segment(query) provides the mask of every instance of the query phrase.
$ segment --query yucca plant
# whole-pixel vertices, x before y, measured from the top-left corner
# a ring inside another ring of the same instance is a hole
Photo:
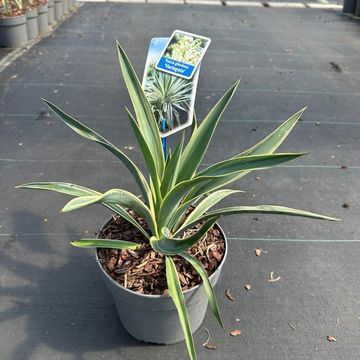
[[[10,5],[9,0],[2,0],[3,12],[4,15],[7,16],[10,14]]]
[[[161,120],[165,119],[166,123],[166,127],[170,130],[181,125],[180,120],[181,112],[188,112],[192,95],[192,81],[187,80],[161,72],[154,69],[152,74],[148,78],[144,87],[145,94],[150,104],[160,129],[161,126]]]
[[[9,0],[2,0],[3,10],[3,14],[6,16],[11,16],[12,11],[14,6],[15,5],[18,10],[22,10],[23,8],[23,1],[21,0],[14,0],[14,4]]]
[[[22,10],[24,6],[24,4],[23,0],[14,0],[18,8],[18,9]]]
[[[146,237],[154,250],[165,256],[167,282],[169,291],[178,312],[190,358],[196,359],[193,339],[183,295],[173,257],[178,256],[182,257],[192,265],[200,275],[213,312],[221,325],[223,325],[213,289],[202,264],[186,251],[199,241],[221,216],[252,213],[279,214],[329,220],[338,220],[329,217],[297,209],[274,205],[244,206],[244,205],[213,209],[222,199],[239,191],[223,188],[252,171],[269,168],[297,158],[304,153],[274,153],[293,128],[303,113],[303,108],[256,145],[230,158],[200,170],[200,165],[222,115],[238,86],[239,80],[228,90],[202,121],[199,126],[195,120],[189,140],[185,145],[184,133],[173,152],[164,160],[161,140],[153,111],[129,60],[122,47],[117,43],[120,66],[135,112],[135,117],[126,109],[129,121],[142,152],[149,173],[146,177],[127,155],[103,137],[61,110],[51,102],[44,100],[47,105],[72,129],[85,138],[96,142],[110,151],[126,166],[138,184],[142,198],[123,189],[112,189],[104,193],[74,184],[59,182],[35,182],[18,186],[22,188],[48,190],[66,194],[74,197],[61,211],[68,212],[93,204],[100,203],[128,221]],[[100,247],[122,249],[127,248],[136,249],[140,244],[122,240],[106,240],[88,238],[75,241],[70,244],[79,247]],[[131,209],[145,220],[150,230],[150,235],[126,210]],[[184,231],[199,224],[198,230],[186,238],[181,237]],[[195,209],[186,218],[189,208],[196,203]]]

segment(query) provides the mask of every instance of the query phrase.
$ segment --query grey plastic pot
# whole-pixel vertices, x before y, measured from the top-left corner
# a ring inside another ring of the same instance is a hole
[[[38,20],[38,12],[37,8],[35,8],[26,12],[27,26],[27,30],[29,40],[30,39],[37,37],[39,33]]]
[[[63,15],[63,0],[54,0],[55,6],[55,20],[57,21],[61,19]]]
[[[70,11],[74,11],[76,8],[76,1],[74,0],[69,0],[69,9]]]
[[[48,32],[49,23],[48,18],[48,4],[44,4],[46,5],[39,6],[38,9],[38,23],[39,31],[40,33],[44,33]]]
[[[69,1],[67,0],[63,0],[63,14],[65,14],[65,15],[69,13]]]
[[[48,25],[53,25],[55,22],[55,5],[54,0],[49,0],[47,6],[48,4]]]
[[[114,299],[119,317],[122,324],[129,334],[141,341],[160,344],[173,344],[184,340],[183,332],[180,323],[177,311],[171,297],[166,295],[146,295],[137,293],[127,289],[112,279],[105,271],[100,263],[96,249],[96,258],[105,284],[112,294]],[[201,284],[184,292],[184,296],[192,330],[194,333],[201,325],[206,313],[208,301],[203,284]],[[210,282],[214,286],[218,280],[227,255],[228,247],[226,238],[224,233],[220,227],[216,225],[222,234],[225,240],[225,253],[221,263],[217,269],[209,278]],[[108,225],[109,221],[102,228]]]
[[[21,15],[21,16],[2,18],[0,20],[0,46],[4,47],[8,47],[12,48],[24,45],[28,40],[27,30],[26,25],[26,15]]]

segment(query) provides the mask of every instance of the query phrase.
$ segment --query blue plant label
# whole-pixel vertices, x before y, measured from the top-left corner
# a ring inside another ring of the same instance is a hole
[[[211,39],[209,38],[179,30],[175,30],[166,44],[155,66],[156,69],[186,79],[191,79],[195,73],[206,51],[210,44]]]
[[[200,65],[191,79],[185,79],[156,69],[155,65],[169,40],[169,38],[153,38],[150,43],[143,76],[142,86],[152,109],[161,137],[164,138],[191,125],[193,120],[195,99],[200,67]]]

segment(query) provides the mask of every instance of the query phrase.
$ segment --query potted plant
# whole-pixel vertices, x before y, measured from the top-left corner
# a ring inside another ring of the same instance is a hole
[[[2,8],[0,12],[0,46],[5,47],[15,47],[23,45],[27,42],[28,39],[26,25],[26,15],[24,15],[22,0],[13,1],[7,0],[2,0]]]
[[[61,19],[64,13],[64,10],[63,1],[67,1],[65,0],[54,0],[55,6],[55,20],[58,21]]]
[[[26,17],[27,21],[27,25],[28,39],[32,39],[38,36],[39,32],[38,17],[38,10],[34,1],[35,0],[27,0],[25,4]]]
[[[184,133],[173,151],[164,159],[161,140],[154,113],[129,60],[122,47],[117,44],[120,66],[135,112],[135,117],[126,109],[129,121],[143,155],[149,174],[148,179],[125,153],[93,130],[81,123],[49,101],[43,100],[68,126],[80,135],[99,144],[109,150],[126,166],[139,186],[141,198],[123,189],[112,189],[104,193],[78,185],[60,182],[36,182],[24,184],[19,188],[48,190],[66,194],[73,197],[61,211],[68,212],[94,204],[102,204],[115,214],[101,229],[97,238],[88,238],[72,241],[72,245],[84,248],[95,248],[98,265],[108,288],[112,291],[122,323],[132,335],[144,341],[160,343],[172,343],[185,339],[190,358],[197,359],[192,334],[200,325],[206,312],[207,300],[219,323],[223,325],[213,289],[226,257],[227,246],[225,235],[217,223],[219,218],[226,215],[252,213],[281,214],[331,220],[336,219],[306,211],[274,205],[238,206],[213,209],[223,198],[240,192],[223,188],[251,171],[270,168],[299,157],[304,153],[275,153],[297,122],[305,109],[299,111],[256,145],[230,158],[200,170],[199,166],[205,154],[221,116],[231,99],[239,83],[235,83],[218,102],[199,125],[194,121],[190,138],[186,145]]]
[[[49,0],[48,3],[48,25],[53,25],[55,22],[55,4],[54,0]]]
[[[40,33],[45,33],[48,31],[49,27],[49,20],[48,13],[49,11],[48,4],[47,0],[38,0],[37,4],[38,16],[38,28]]]
[[[63,0],[62,4],[63,6],[63,14],[66,14],[64,15],[68,14],[69,10],[69,0]]]

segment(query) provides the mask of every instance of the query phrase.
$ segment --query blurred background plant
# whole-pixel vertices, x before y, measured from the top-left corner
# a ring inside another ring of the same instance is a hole
[[[7,17],[21,15],[23,12],[24,5],[23,0],[1,0],[0,17]]]

